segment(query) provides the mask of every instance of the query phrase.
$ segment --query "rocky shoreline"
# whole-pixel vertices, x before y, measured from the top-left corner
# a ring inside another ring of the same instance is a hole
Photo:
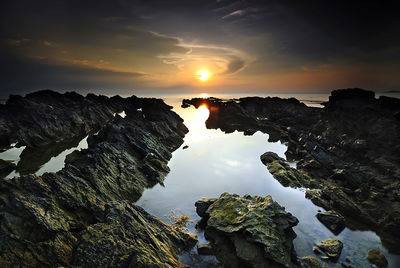
[[[83,97],[75,93],[60,94],[50,91],[44,91],[21,97],[17,96],[11,97],[1,109],[1,125],[10,124],[8,128],[2,128],[1,137],[3,148],[7,148],[13,141],[33,149],[51,145],[55,141],[61,143],[67,138],[89,133],[87,150],[77,151],[67,156],[65,167],[56,173],[46,173],[41,176],[29,175],[0,180],[0,267],[10,267],[16,264],[23,267],[53,267],[58,266],[81,267],[121,267],[125,266],[144,267],[183,267],[178,258],[179,252],[193,247],[197,241],[195,237],[164,223],[133,204],[140,196],[144,189],[162,181],[169,170],[167,164],[173,151],[180,146],[187,131],[182,119],[176,114],[161,100],[132,97],[124,99],[120,97],[109,98],[91,95]],[[127,117],[123,118],[114,113],[125,111]],[[29,115],[28,109],[33,109]]]
[[[179,254],[192,248],[197,242],[196,237],[163,222],[135,204],[145,189],[162,183],[169,171],[168,164],[173,152],[183,144],[183,139],[188,130],[179,116],[161,100],[157,99],[131,97],[127,98],[98,96],[91,94],[84,97],[76,93],[62,94],[47,90],[33,93],[25,96],[11,96],[5,105],[0,105],[0,151],[16,146],[26,146],[17,165],[0,159],[0,177],[15,169],[22,175],[11,179],[0,178],[0,267],[9,267],[17,264],[23,267],[187,267],[179,261]],[[295,99],[265,98],[248,98],[224,100],[214,98],[183,100],[182,107],[207,105],[211,113],[205,125],[209,128],[219,128],[227,133],[238,130],[249,136],[259,131],[269,134],[269,141],[281,141],[288,145],[287,158],[298,163],[296,168],[291,167],[286,160],[271,152],[267,152],[260,156],[261,161],[284,187],[307,188],[306,195],[315,204],[327,210],[316,215],[317,219],[336,235],[346,228],[375,231],[389,251],[399,254],[400,202],[399,180],[400,170],[400,100],[386,97],[376,98],[373,92],[358,89],[334,90],[324,109],[308,107]],[[195,205],[198,214],[202,219],[198,226],[204,229],[205,238],[211,243],[197,246],[199,254],[214,254],[223,267],[322,267],[318,259],[309,256],[297,258],[292,241],[297,236],[292,229],[299,221],[269,196],[263,197],[223,193],[219,198],[198,200]],[[88,148],[67,155],[63,170],[38,176],[33,174],[41,165],[60,152],[75,146],[87,135]],[[337,262],[343,247],[342,242],[333,238],[318,242],[314,250],[322,260]],[[381,268],[388,264],[385,256],[377,250],[370,250],[367,259]],[[350,263],[341,262],[342,267],[352,267]]]
[[[275,178],[284,186],[307,188],[306,196],[315,204],[329,210],[334,214],[343,215],[345,224],[348,228],[358,230],[374,230],[391,253],[399,253],[400,205],[399,179],[400,173],[400,99],[385,97],[375,98],[374,92],[360,89],[333,90],[328,102],[324,104],[324,108],[309,107],[295,99],[265,98],[253,97],[229,100],[215,99],[217,98],[183,100],[182,107],[206,105],[211,112],[206,124],[207,128],[218,128],[227,133],[237,130],[249,136],[258,131],[269,134],[269,141],[281,141],[288,145],[287,158],[297,163],[297,168],[290,167],[285,160],[272,153],[265,154],[260,158]],[[339,227],[332,226],[334,232],[340,231]]]

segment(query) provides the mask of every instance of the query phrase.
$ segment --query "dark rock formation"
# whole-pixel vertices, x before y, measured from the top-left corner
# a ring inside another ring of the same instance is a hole
[[[0,179],[3,175],[7,175],[10,172],[15,169],[15,164],[14,164],[10,161],[8,161],[0,159]]]
[[[307,257],[303,257],[299,259],[302,268],[322,268],[322,266],[320,262],[317,258],[310,256],[305,256]]]
[[[93,94],[89,94],[85,97],[73,92],[69,92],[62,94],[49,90],[44,90],[29,94],[24,97],[17,95],[11,95],[5,104],[0,106],[0,149],[8,149],[11,143],[16,143],[20,146],[26,146],[16,169],[21,174],[28,174],[36,172],[42,165],[61,152],[77,145],[79,141],[90,133],[96,132],[114,118],[115,113],[122,111],[124,108],[126,100],[118,96],[110,98],[103,96],[97,96]]]
[[[94,129],[99,129],[114,117],[114,113],[122,111],[122,98],[117,96],[112,98],[90,94],[84,97],[74,92],[69,92],[62,94],[48,90],[44,90],[29,94],[24,97],[16,95],[11,95],[5,105],[0,105],[0,146],[4,147],[14,142],[30,147],[38,147],[47,145],[87,134]]]
[[[331,210],[328,211],[324,212],[318,212],[316,216],[320,222],[321,222],[336,235],[338,235],[345,227],[345,218],[335,211]]]
[[[367,254],[367,260],[378,267],[386,267],[388,266],[388,262],[384,254],[378,250],[376,249],[372,249],[374,250],[370,250]]]
[[[281,141],[288,145],[287,159],[297,161],[297,169],[290,168],[284,160],[272,154],[264,155],[262,159],[274,176],[285,186],[308,188],[307,195],[315,204],[323,207],[327,210],[334,210],[350,220],[346,222],[347,226],[354,229],[372,229],[380,236],[384,245],[394,252],[399,252],[400,207],[400,142],[400,99],[385,97],[375,98],[373,92],[359,89],[335,90],[324,108],[308,107],[295,99],[263,98],[254,97],[229,100],[214,99],[216,98],[184,100],[183,104],[198,107],[205,104],[209,107],[210,115],[206,123],[207,128],[219,128],[225,132],[258,130],[269,134],[270,141]]]
[[[197,246],[197,251],[199,255],[214,255],[212,248],[210,244],[200,244],[198,245]]]
[[[318,242],[317,247],[317,248],[329,257],[332,261],[336,261],[339,259],[341,252],[343,248],[343,244],[340,240],[336,239],[328,239]]]
[[[202,199],[196,203],[197,210],[199,214],[206,218],[205,236],[210,242],[213,252],[221,263],[226,267],[293,267],[297,264],[296,256],[292,242],[296,235],[291,228],[297,224],[298,220],[277,203],[273,201],[270,195],[264,198],[257,196],[253,197],[246,195],[243,197],[233,194],[224,193],[217,199]]]
[[[66,266],[89,267],[181,267],[178,258],[179,251],[193,247],[196,242],[195,238],[174,227],[167,225],[131,203],[139,198],[144,188],[161,181],[168,172],[167,162],[171,157],[171,152],[179,147],[187,130],[182,121],[162,100],[131,98],[122,100],[127,117],[112,116],[112,120],[104,125],[97,135],[91,134],[88,139],[89,149],[74,152],[67,157],[65,167],[57,173],[46,173],[41,176],[28,175],[0,181],[0,267],[8,267],[16,264],[26,267],[49,267]],[[32,134],[40,127],[34,125]]]

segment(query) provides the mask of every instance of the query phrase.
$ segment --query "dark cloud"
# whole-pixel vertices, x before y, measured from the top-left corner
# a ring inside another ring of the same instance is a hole
[[[22,88],[55,87],[73,87],[80,88],[106,85],[112,87],[144,86],[144,73],[150,77],[153,73],[160,76],[179,70],[180,61],[206,58],[215,61],[216,66],[221,60],[225,64],[223,73],[237,76],[248,77],[277,74],[281,76],[288,72],[325,69],[319,67],[329,65],[332,69],[346,66],[355,70],[367,65],[377,73],[385,71],[387,75],[376,75],[396,81],[394,72],[387,72],[391,68],[397,68],[400,64],[400,20],[397,1],[355,1],[329,0],[325,1],[259,0],[217,0],[186,1],[180,0],[164,1],[148,0],[84,1],[70,0],[48,1],[11,0],[2,2],[0,14],[1,70],[1,90],[18,90]],[[225,49],[220,54],[213,47]],[[379,86],[379,78],[373,84]],[[160,79],[160,87],[165,86]],[[176,85],[184,83],[178,80]],[[328,83],[326,88],[332,88]]]
[[[227,66],[227,70],[222,74],[233,74],[237,72],[238,72],[244,68],[246,64],[245,60],[242,59],[237,57],[232,57],[229,62]]]

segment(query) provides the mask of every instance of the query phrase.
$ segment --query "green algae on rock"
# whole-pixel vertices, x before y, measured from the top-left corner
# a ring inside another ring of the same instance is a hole
[[[297,218],[285,211],[283,207],[276,202],[272,200],[271,196],[263,197],[256,196],[252,197],[248,195],[241,197],[235,194],[223,193],[219,198],[207,200],[203,199],[199,201],[204,209],[204,204],[210,204],[204,213],[200,213],[206,220],[205,235],[206,239],[210,240],[211,246],[218,260],[226,267],[294,267],[297,262],[297,258],[292,242],[296,235],[292,229],[298,222]]]
[[[104,125],[98,135],[90,135],[88,139],[89,148],[67,156],[65,167],[56,173],[46,173],[40,176],[28,175],[0,181],[0,267],[9,267],[17,264],[22,267],[56,267],[60,266],[79,267],[182,267],[178,255],[180,251],[193,247],[196,242],[196,238],[150,215],[141,208],[132,204],[141,194],[144,189],[162,181],[169,170],[167,163],[171,157],[171,152],[177,149],[183,142],[183,137],[187,131],[182,119],[171,110],[162,100],[131,97],[123,100],[127,116],[123,118],[117,115],[112,121]]]

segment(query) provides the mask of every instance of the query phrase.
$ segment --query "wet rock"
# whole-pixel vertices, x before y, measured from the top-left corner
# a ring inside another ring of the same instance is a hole
[[[343,262],[342,264],[341,262],[341,266],[344,268],[354,268],[354,266],[348,263]]]
[[[341,252],[343,248],[343,244],[340,240],[336,239],[328,239],[318,242],[317,245],[318,249],[322,251],[325,254],[333,261],[337,261],[340,256]]]
[[[322,266],[320,262],[317,258],[311,256],[308,256],[300,258],[300,262],[301,266],[299,267],[306,268],[322,268]]]
[[[8,161],[0,159],[0,178],[4,176],[8,175],[8,172],[9,173],[15,169],[16,165],[10,161]]]
[[[214,255],[213,250],[212,252],[212,248],[210,244],[199,244],[197,247],[197,251],[199,255]]]
[[[320,222],[321,222],[336,235],[340,233],[345,227],[345,222],[344,217],[335,211],[331,210],[324,212],[318,212],[316,216]]]
[[[207,212],[207,210],[211,204],[212,204],[218,199],[214,198],[209,199],[205,198],[203,198],[199,200],[195,203],[196,211],[196,212],[200,217],[204,218],[208,218],[209,216],[209,214]]]
[[[374,250],[370,250],[367,254],[367,260],[378,267],[386,267],[388,266],[388,262],[384,254],[378,250],[376,249],[372,249]]]
[[[334,210],[349,219],[354,228],[367,228],[376,232],[384,244],[394,252],[398,252],[398,247],[400,223],[400,201],[396,178],[400,177],[400,122],[397,117],[400,113],[399,99],[386,97],[375,98],[373,92],[360,89],[343,89],[332,92],[330,99],[323,108],[308,107],[294,99],[266,98],[252,97],[235,100],[222,100],[213,98],[185,100],[184,104],[196,106],[207,104],[210,110],[210,115],[206,123],[207,128],[218,128],[226,132],[254,130],[269,134],[273,141],[279,140],[288,145],[286,156],[297,163],[297,169],[291,169],[284,160],[271,154],[262,156],[262,160],[273,176],[285,186],[306,188],[314,190],[306,195],[312,199],[313,203],[328,210]]]
[[[206,239],[210,240],[213,251],[220,262],[226,267],[268,267],[279,266],[292,267],[297,261],[292,241],[296,236],[292,229],[293,226],[297,225],[298,220],[277,203],[273,201],[270,195],[264,198],[256,196],[252,197],[248,195],[241,197],[234,194],[223,193],[218,199],[212,201],[207,210],[201,215],[209,215],[206,225],[205,234]],[[207,204],[203,198],[202,204]]]
[[[27,175],[7,180],[0,180],[0,241],[0,265],[7,267],[17,264],[27,267],[57,267],[61,266],[82,267],[183,267],[178,258],[179,252],[193,247],[196,242],[195,237],[165,223],[147,213],[141,208],[131,203],[138,199],[145,188],[162,181],[169,170],[167,164],[172,152],[181,146],[184,136],[187,131],[182,119],[172,111],[170,106],[157,99],[142,99],[131,97],[124,100],[126,118],[117,116],[105,125],[97,135],[90,135],[88,139],[89,149],[74,152],[67,156],[65,168],[56,173],[46,173],[41,176]],[[73,98],[82,99],[74,94]]]
[[[0,147],[5,146],[13,142],[18,142],[22,145],[34,148],[43,146],[88,134],[91,130],[98,129],[114,118],[114,114],[123,108],[123,99],[120,97],[109,98],[104,96],[98,96],[91,94],[84,97],[74,92],[69,92],[62,94],[49,90],[44,90],[28,94],[24,97],[15,95],[10,96],[5,105],[0,105],[0,124],[5,126],[0,131]]]
[[[275,153],[271,152],[265,152],[260,158],[263,164],[267,166],[269,171],[282,185],[286,186],[297,187],[301,187],[303,181],[307,181],[312,182],[312,179],[305,174],[301,172],[294,168],[290,167],[284,159],[280,157]]]

